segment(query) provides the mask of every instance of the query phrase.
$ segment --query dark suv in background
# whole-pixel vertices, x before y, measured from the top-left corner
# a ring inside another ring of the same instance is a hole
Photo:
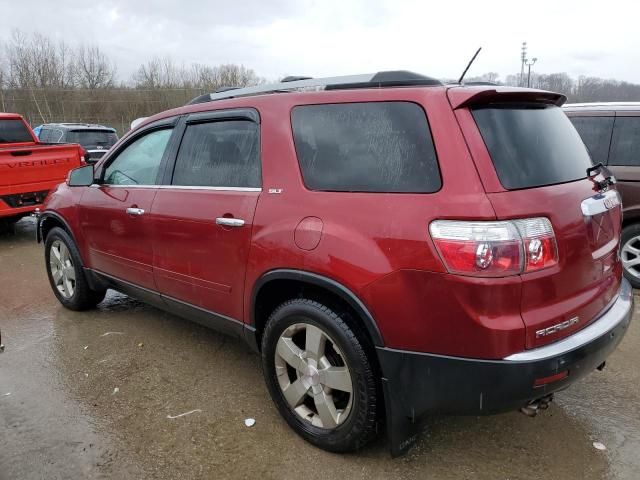
[[[44,143],[76,143],[81,145],[87,152],[84,159],[89,163],[96,162],[119,140],[115,129],[110,127],[95,124],[73,123],[55,123],[53,124],[46,124],[42,126],[38,134],[39,140]]]
[[[596,103],[568,104],[563,108],[580,134],[591,155],[594,164],[601,163],[611,170],[618,182],[617,186],[623,200],[623,228],[621,242],[621,254],[625,276],[635,288],[640,288],[640,102],[624,102],[620,103]]]

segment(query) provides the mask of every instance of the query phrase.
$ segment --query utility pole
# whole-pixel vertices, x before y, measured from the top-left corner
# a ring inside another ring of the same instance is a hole
[[[519,86],[523,86],[524,84],[524,70],[525,64],[527,60],[527,43],[526,41],[522,43],[521,52],[521,73],[520,77]]]
[[[528,66],[527,87],[529,88],[530,87],[531,67],[536,63],[537,59],[535,57],[530,60],[532,61],[526,61],[526,65]]]

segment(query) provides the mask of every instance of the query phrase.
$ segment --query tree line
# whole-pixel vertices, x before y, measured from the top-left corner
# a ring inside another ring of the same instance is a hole
[[[5,42],[0,42],[0,111],[21,113],[33,125],[54,122],[77,122],[100,123],[116,127],[121,134],[128,130],[131,120],[185,104],[195,97],[228,86],[249,86],[262,83],[266,80],[258,75],[251,69],[237,64],[209,65],[197,63],[186,65],[167,57],[154,57],[139,66],[130,78],[124,79],[119,76],[116,63],[98,45],[85,45],[73,46],[38,33],[28,35],[16,29]],[[575,79],[565,73],[539,74],[532,72],[530,81],[531,87],[565,93],[571,102],[616,101],[640,101],[640,85],[622,81],[583,76]],[[479,81],[518,86],[525,80],[518,75],[507,75],[503,81],[495,71],[479,76],[467,78],[466,82]]]
[[[0,44],[0,112],[20,112],[32,125],[55,122],[76,122],[99,123],[115,127],[121,134],[127,131],[132,120],[185,104],[197,96],[214,91],[225,86],[250,86],[265,82],[254,71],[241,65],[227,64],[212,66],[196,63],[189,65],[179,64],[169,57],[155,57],[140,65],[134,74],[127,80],[119,79],[116,63],[97,45],[82,45],[73,47],[63,41],[56,42],[44,35],[37,33],[30,35],[15,30],[7,42]]]
[[[581,76],[576,79],[571,77],[566,73],[539,74],[531,72],[530,87],[562,93],[567,96],[569,102],[574,103],[589,102],[628,101],[640,101],[640,85],[623,81],[587,76]],[[505,77],[504,81],[500,80],[499,73],[491,72],[479,76],[467,78],[465,82],[488,82],[510,86],[527,86],[527,75],[521,78],[519,74],[512,74]]]

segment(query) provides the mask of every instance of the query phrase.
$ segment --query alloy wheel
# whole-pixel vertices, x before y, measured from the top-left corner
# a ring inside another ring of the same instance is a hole
[[[55,240],[51,245],[50,249],[49,264],[51,276],[54,284],[58,291],[66,300],[73,296],[76,286],[76,277],[75,270],[68,247],[64,243],[59,240]]]
[[[297,323],[288,327],[279,337],[275,354],[275,367],[277,380],[285,400],[299,418],[310,423],[317,428],[334,429],[347,419],[352,408],[353,386],[350,370],[345,358],[336,344],[326,333],[317,326],[307,323]]]
[[[640,279],[640,236],[636,236],[631,238],[622,246],[621,255],[623,266],[628,273],[635,277]]]

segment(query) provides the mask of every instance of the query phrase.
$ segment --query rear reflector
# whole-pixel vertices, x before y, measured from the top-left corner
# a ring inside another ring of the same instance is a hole
[[[439,220],[432,222],[429,228],[431,236],[448,271],[452,273],[485,277],[502,277],[535,271],[555,265],[558,260],[557,246],[552,226],[546,217],[507,221],[465,221]]]
[[[559,381],[563,379],[568,377],[569,371],[567,370],[550,376],[539,378],[534,381],[534,387],[538,387]]]

